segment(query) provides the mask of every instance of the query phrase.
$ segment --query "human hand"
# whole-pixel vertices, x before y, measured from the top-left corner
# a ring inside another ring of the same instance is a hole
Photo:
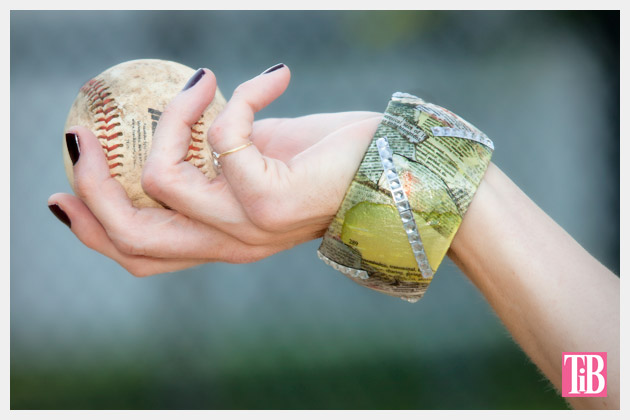
[[[258,76],[240,85],[209,131],[208,140],[215,151],[224,152],[252,142],[251,146],[220,158],[223,172],[211,181],[184,159],[188,149],[191,127],[212,100],[216,87],[215,77],[209,70],[191,87],[174,98],[162,115],[154,136],[151,151],[143,169],[142,184],[145,192],[169,208],[134,208],[122,187],[111,175],[99,142],[92,132],[83,127],[73,127],[70,131],[78,135],[77,159],[73,168],[77,196],[61,193],[52,195],[48,201],[51,210],[63,218],[65,213],[72,231],[85,245],[113,259],[134,275],[143,276],[182,269],[207,262],[220,261],[238,263],[255,261],[322,235],[334,216],[378,124],[381,114],[368,112],[356,112],[311,115],[292,119],[267,119],[254,122],[254,114],[279,97],[289,84],[290,73],[286,65]]]

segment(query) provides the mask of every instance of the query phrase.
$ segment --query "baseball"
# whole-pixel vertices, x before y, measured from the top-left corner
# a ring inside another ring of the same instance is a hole
[[[69,112],[65,126],[65,133],[72,126],[78,125],[90,128],[100,141],[109,166],[111,175],[122,184],[135,207],[163,207],[144,193],[141,184],[142,169],[150,151],[152,140],[160,115],[172,98],[178,94],[196,70],[175,62],[153,59],[141,59],[122,63],[110,68],[87,82],[81,88]],[[206,140],[207,131],[213,121],[225,105],[225,100],[217,87],[214,99],[191,130],[191,140],[185,160],[196,166],[210,179],[216,176],[212,158],[212,151]],[[74,189],[73,168],[64,140],[63,155],[66,174],[71,185]]]

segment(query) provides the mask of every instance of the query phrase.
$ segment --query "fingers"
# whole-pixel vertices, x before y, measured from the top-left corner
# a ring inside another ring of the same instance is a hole
[[[97,219],[101,221],[106,229],[113,227],[109,223],[114,215],[125,218],[131,217],[136,210],[131,204],[130,200],[122,186],[110,173],[110,169],[105,158],[101,144],[92,132],[86,128],[77,126],[69,129],[69,133],[74,133],[77,142],[76,146],[68,143],[69,148],[76,147],[76,151],[69,153],[76,156],[72,170],[74,181],[73,189],[86,204]]]
[[[247,219],[229,187],[219,179],[212,184],[202,172],[185,160],[189,146],[192,126],[196,123],[213,98],[216,90],[216,80],[214,75],[209,69],[200,69],[177,96],[169,104],[161,116],[154,135],[151,150],[143,169],[142,178],[142,186],[145,192],[158,201],[179,212],[203,223],[216,225],[228,223],[240,224]]]
[[[202,259],[159,259],[125,254],[116,247],[108,236],[105,230],[88,208],[81,200],[71,195],[59,193],[50,197],[48,201],[49,206],[57,206],[56,213],[63,222],[68,224],[70,228],[80,241],[88,247],[114,260],[133,275],[139,277],[180,270],[208,262]]]
[[[172,210],[157,208],[137,208],[133,207],[122,185],[111,176],[99,142],[90,131],[82,127],[74,127],[70,130],[78,134],[80,154],[73,168],[75,191],[102,227],[116,248],[124,254],[149,256],[159,258],[176,258],[209,259],[232,262],[245,262],[262,258],[279,247],[250,246],[217,229],[187,217]]]
[[[212,241],[208,239],[209,247],[197,242],[198,252],[191,257],[173,254],[173,258],[144,255],[137,255],[130,253],[128,248],[120,245],[122,243],[133,243],[136,248],[150,250],[151,247],[132,234],[132,240],[114,242],[110,236],[85,204],[78,198],[68,194],[59,193],[51,196],[48,201],[49,206],[56,205],[61,211],[64,223],[68,223],[72,231],[80,241],[90,248],[116,261],[133,275],[142,277],[159,273],[175,271],[210,262],[247,263],[257,261],[293,245],[271,246],[245,246],[232,238],[218,238],[215,244],[211,245]],[[152,236],[160,238],[166,243],[165,237],[154,230]],[[57,217],[62,218],[56,213]]]
[[[146,165],[156,164],[162,169],[183,163],[188,152],[191,136],[191,128],[199,119],[204,111],[213,100],[216,89],[216,80],[214,74],[209,69],[199,69],[179,94],[173,98],[161,115],[152,141],[151,150],[147,159]]]
[[[290,70],[284,65],[278,65],[239,86],[234,92],[222,113],[216,119],[208,133],[208,140],[213,149],[218,153],[224,153],[247,144],[250,140],[255,113],[267,106],[281,95],[287,88],[290,78]],[[277,176],[278,172],[286,169],[282,162],[264,157],[259,151],[256,146],[252,145],[236,152],[220,157],[222,171],[239,202],[246,206],[254,201],[266,192],[271,184],[270,176]]]
[[[260,192],[269,187],[269,182],[265,177],[268,164],[254,146],[238,151],[240,163],[230,155],[221,158],[222,164],[232,159],[234,163],[224,165],[224,173],[211,182],[194,167],[183,161],[190,136],[190,128],[210,101],[216,85],[213,74],[207,71],[196,84],[178,95],[169,105],[159,121],[154,138],[154,144],[143,171],[142,180],[143,189],[156,200],[187,216],[247,241],[259,243],[268,239],[267,233],[253,224],[243,207],[241,199],[248,194],[250,203],[253,195],[266,195]],[[268,105],[286,89],[290,76],[288,69],[283,65],[272,72],[262,74],[238,87],[230,101],[211,127],[208,138],[214,150],[221,151],[221,147],[241,146],[249,142],[255,112]]]
[[[244,210],[241,201],[250,202],[272,188],[274,176],[279,180],[278,171],[288,168],[284,163],[265,158],[252,146],[223,157],[224,173],[211,182],[196,168],[184,161],[188,151],[191,127],[211,102],[216,88],[215,76],[207,70],[202,70],[172,102],[162,115],[142,181],[149,194],[182,212],[152,208],[140,209],[133,207],[122,185],[110,175],[110,168],[102,152],[102,146],[92,132],[83,127],[73,127],[70,131],[76,134],[76,148],[71,153],[73,187],[78,197],[62,194],[51,197],[50,203],[63,214],[71,229],[84,244],[115,260],[136,276],[176,270],[210,261],[241,263],[256,261],[309,239],[318,233],[309,227],[300,232],[288,232],[284,235],[269,236],[269,232],[251,223],[251,213]],[[288,85],[290,73],[283,64],[239,86],[209,136],[211,144],[220,152],[222,147],[237,147],[247,143],[251,137],[254,114],[280,96]],[[228,234],[233,227],[245,241]],[[193,214],[202,221],[190,218],[185,214]],[[267,206],[264,214],[269,215],[271,207]]]
[[[151,149],[144,166],[141,180],[143,189],[154,199],[180,212],[196,208],[201,204],[190,200],[203,194],[209,186],[210,182],[202,172],[185,160],[190,144],[192,127],[199,119],[204,111],[213,100],[216,90],[216,80],[214,75],[209,69],[199,69],[182,90],[168,105],[161,116],[153,137]]]
[[[199,69],[178,95],[171,101],[161,116],[153,137],[151,150],[143,168],[142,179],[142,186],[145,192],[158,201],[183,214],[206,224],[216,223],[220,220],[225,223],[241,223],[245,217],[239,204],[234,198],[232,192],[221,182],[211,183],[202,172],[185,160],[190,142],[192,126],[198,121],[201,115],[213,100],[216,90],[216,80],[214,75],[209,69]],[[217,219],[216,215],[222,215],[223,219]]]

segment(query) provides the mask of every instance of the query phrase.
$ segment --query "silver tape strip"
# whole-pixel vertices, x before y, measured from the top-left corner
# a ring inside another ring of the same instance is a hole
[[[494,150],[494,146],[492,141],[489,138],[482,134],[477,132],[477,133],[467,130],[448,127],[432,127],[431,129],[434,137],[451,137],[462,138],[474,141],[484,145],[488,147],[492,150]]]
[[[429,279],[433,277],[433,272],[429,264],[422,241],[419,234],[416,223],[411,210],[407,196],[403,188],[393,162],[393,155],[386,136],[376,140],[377,147],[381,160],[390,188],[390,190],[398,211],[421,274],[425,279]]]
[[[425,140],[427,137],[426,133],[416,126],[412,125],[402,117],[393,115],[388,113],[384,113],[383,118],[383,123],[398,130],[400,134],[409,139],[410,143],[419,143]]]
[[[318,250],[317,253],[318,257],[325,263],[330,266],[348,276],[365,280],[369,278],[367,271],[348,267],[341,265],[330,259],[324,255]]]
[[[402,92],[399,91],[392,94],[392,99],[404,99],[421,100],[417,96],[409,94],[410,93]]]

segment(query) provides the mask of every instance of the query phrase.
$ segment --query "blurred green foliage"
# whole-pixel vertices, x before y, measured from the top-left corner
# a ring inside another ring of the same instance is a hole
[[[261,365],[247,364],[208,373],[203,362],[189,363],[180,358],[157,360],[149,364],[130,362],[144,358],[141,354],[131,355],[125,363],[100,363],[70,367],[64,363],[55,368],[35,369],[24,366],[12,367],[11,384],[11,409],[158,409],[414,409],[567,409],[566,403],[515,345],[486,352],[445,351],[440,357],[426,359],[421,356],[405,358],[374,357],[368,360],[355,360],[351,357],[330,364],[306,363],[269,352],[262,348],[249,348],[254,352],[264,352],[269,360]],[[254,363],[258,358],[235,353],[235,362]]]

